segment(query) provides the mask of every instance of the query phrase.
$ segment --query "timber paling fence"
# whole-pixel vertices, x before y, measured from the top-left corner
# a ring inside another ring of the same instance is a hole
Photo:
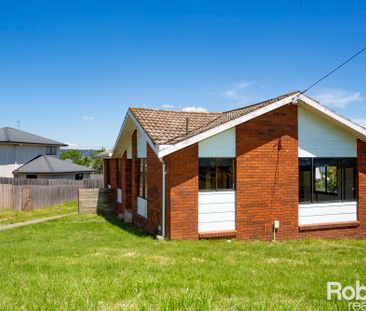
[[[61,204],[68,201],[78,200],[78,193],[79,189],[98,188],[103,188],[103,177],[98,177],[89,179],[81,180],[44,179],[5,178],[0,178],[0,211],[5,209],[18,210],[29,210],[46,207],[57,204]]]

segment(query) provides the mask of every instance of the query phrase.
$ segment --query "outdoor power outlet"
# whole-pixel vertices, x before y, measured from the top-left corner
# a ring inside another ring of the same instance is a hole
[[[273,224],[274,229],[277,229],[277,231],[280,227],[280,221],[279,220],[275,220]]]

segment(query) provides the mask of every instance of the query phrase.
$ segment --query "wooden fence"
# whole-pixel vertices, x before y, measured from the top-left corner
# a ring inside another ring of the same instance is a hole
[[[89,213],[108,214],[115,213],[114,207],[116,200],[116,189],[79,189],[78,207],[79,213]]]
[[[80,188],[103,188],[104,180],[102,175],[96,175],[98,176],[88,179],[79,180],[67,179],[41,179],[43,178],[38,179],[16,178],[12,178],[0,177],[0,184],[9,184],[17,186],[77,186]]]
[[[82,188],[103,188],[103,178],[97,178],[87,179],[79,181],[71,180],[36,179],[6,178],[0,178],[0,211],[4,209],[21,210],[30,210],[63,203],[69,201],[78,200],[78,190]]]

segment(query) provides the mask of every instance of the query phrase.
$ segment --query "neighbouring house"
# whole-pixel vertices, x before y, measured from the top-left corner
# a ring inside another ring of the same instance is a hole
[[[293,92],[249,106],[220,113],[183,112],[141,108],[130,108],[126,115],[112,153],[104,158],[105,172],[105,185],[117,190],[117,209],[120,214],[154,234],[159,234],[169,239],[192,239],[216,237],[235,237],[239,239],[271,240],[275,232],[278,239],[317,238],[366,238],[366,129],[341,116],[300,92]]]
[[[60,153],[60,147],[66,147],[66,144],[13,128],[7,127],[0,129],[0,177],[12,177],[37,178],[66,178],[79,179],[88,178],[93,171],[93,169],[73,164],[59,159]]]
[[[93,169],[88,167],[83,166],[72,163],[72,161],[65,160],[61,160],[57,158],[50,156],[45,155],[41,155],[23,165],[17,169],[13,171],[14,177],[32,178],[61,179],[68,179],[79,180],[88,179],[93,172]]]

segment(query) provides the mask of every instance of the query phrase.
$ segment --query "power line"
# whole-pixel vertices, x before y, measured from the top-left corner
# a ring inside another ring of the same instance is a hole
[[[363,47],[363,48],[356,53],[341,64],[331,71],[315,82],[308,87],[303,91],[299,94],[303,94],[325,79],[331,75],[345,65],[351,61],[359,55],[366,50],[366,46]]]

